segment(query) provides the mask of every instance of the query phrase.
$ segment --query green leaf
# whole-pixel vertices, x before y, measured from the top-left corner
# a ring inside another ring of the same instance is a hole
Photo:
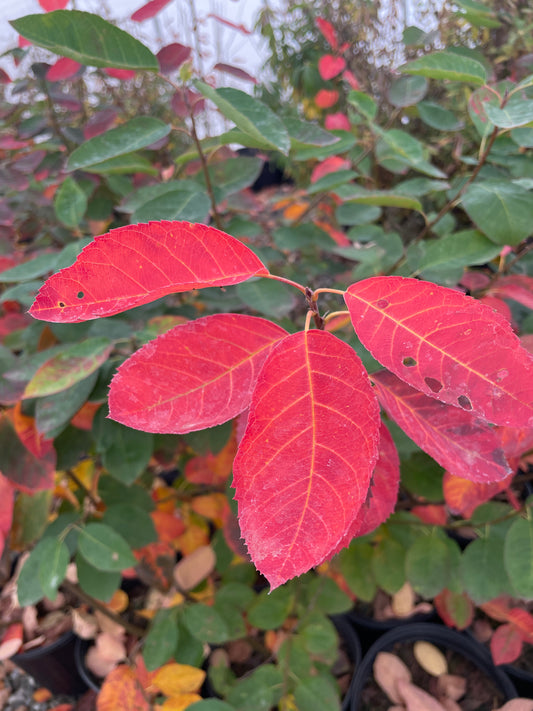
[[[403,76],[398,79],[393,81],[389,89],[388,96],[390,102],[393,106],[400,107],[406,107],[416,104],[421,101],[426,94],[428,89],[428,83],[424,76]]]
[[[232,158],[214,163],[208,167],[211,184],[215,193],[216,201],[220,202],[228,196],[241,190],[253,184],[260,174],[263,164],[263,160],[257,157],[239,156],[241,157]],[[202,171],[198,177],[198,181],[206,191],[205,182],[205,178]]]
[[[450,185],[448,182],[439,180],[432,180],[428,178],[417,177],[403,181],[394,186],[395,193],[399,193],[403,195],[414,197],[420,197],[429,193],[445,191],[450,189]]]
[[[0,273],[0,282],[7,283],[13,283],[32,280],[57,269],[58,253],[47,253],[41,254],[25,262]]]
[[[274,703],[274,690],[271,686],[271,679],[264,680],[261,684],[261,678],[256,678],[260,669],[256,669],[251,675],[240,680],[230,689],[226,698],[231,707],[237,711],[248,711],[253,708],[256,711],[270,711]]]
[[[39,578],[40,558],[40,548],[44,546],[46,538],[37,544],[26,560],[21,569],[17,580],[17,596],[20,607],[26,607],[37,603],[45,597]]]
[[[261,629],[275,629],[281,626],[286,619],[290,612],[293,604],[293,597],[289,587],[280,587],[271,592],[264,590],[260,593],[249,608],[247,618],[250,624]]]
[[[242,91],[231,88],[214,89],[201,81],[195,81],[194,85],[203,95],[214,103],[224,116],[234,122],[239,129],[253,138],[262,143],[264,148],[278,150],[287,155],[290,148],[290,140],[288,132],[280,118],[266,105]]]
[[[436,536],[420,536],[408,550],[405,561],[407,578],[416,592],[427,598],[433,597],[445,588],[452,589],[451,582],[459,580],[460,552],[458,548],[451,548],[447,542]]]
[[[459,121],[453,113],[449,110],[436,103],[428,101],[423,101],[418,104],[417,108],[422,121],[431,127],[443,131],[455,131],[460,130],[464,126],[463,122]]]
[[[443,500],[443,488],[442,483],[444,471],[433,459],[423,452],[415,452],[408,458],[402,458],[401,463],[401,479],[402,485],[406,487],[410,493],[418,497],[435,502]]]
[[[43,534],[43,538],[47,537],[58,538],[64,541],[69,551],[70,555],[74,554],[77,548],[78,528],[73,524],[80,524],[82,517],[82,513],[74,511],[67,511],[58,515],[46,528]]]
[[[424,156],[425,149],[422,143],[406,132],[399,129],[393,129],[388,131],[377,131],[381,139],[376,146],[376,160],[386,168],[396,173],[403,173],[406,168],[410,167],[433,178],[446,178],[445,174],[426,160]]]
[[[73,10],[59,10],[51,12],[26,16],[10,22],[16,31],[36,45],[47,49],[59,55],[73,59],[82,64],[92,66],[159,71],[159,64],[157,59],[147,47],[127,33],[96,15],[90,13]]]
[[[372,563],[372,569],[377,585],[390,594],[396,593],[405,583],[405,559],[406,551],[404,547],[392,539],[383,538],[375,548]]]
[[[422,206],[419,200],[399,192],[383,190],[366,190],[353,185],[349,185],[342,189],[335,191],[341,197],[349,203],[379,206],[385,206],[402,208],[416,210],[422,213]]]
[[[158,537],[152,518],[147,512],[131,504],[125,503],[111,505],[106,508],[102,521],[104,523],[121,535],[131,548],[136,549],[157,541]]]
[[[98,369],[107,358],[112,349],[112,345],[107,338],[93,338],[65,347],[63,351],[43,364],[29,382],[24,393],[24,398],[39,397],[60,392],[86,378]]]
[[[153,671],[167,662],[171,660],[178,644],[179,636],[179,632],[177,612],[177,607],[172,608],[158,610],[150,626],[148,633],[145,638],[142,652],[144,661],[148,671]]]
[[[409,245],[406,255],[409,266],[413,271],[413,275],[420,275],[426,280],[450,286],[454,286],[461,277],[466,266],[482,264],[489,262],[499,254],[501,247],[492,242],[477,230],[466,230],[437,239]]]
[[[362,115],[369,121],[373,121],[377,113],[378,108],[376,103],[368,94],[355,90],[351,90],[348,95],[348,102]]]
[[[296,303],[293,291],[283,284],[272,280],[262,279],[254,281],[243,282],[237,286],[237,293],[240,299],[250,308],[262,314],[275,318],[281,318],[291,312]]]
[[[492,105],[487,105],[485,109],[487,116],[494,125],[500,128],[510,129],[525,125],[533,121],[533,100],[525,100],[521,99],[519,101],[509,102],[503,109]]]
[[[307,193],[310,195],[321,192],[333,190],[333,189],[350,182],[357,177],[357,172],[350,170],[340,170],[330,173],[329,173],[318,180],[307,188]]]
[[[130,486],[125,485],[116,479],[109,475],[103,474],[99,479],[99,495],[107,506],[118,504],[127,503],[148,512],[155,510],[155,505],[149,493],[141,486],[134,484]]]
[[[511,592],[509,580],[504,567],[504,541],[496,536],[491,535],[475,540],[468,544],[462,555],[461,567],[462,579],[467,593],[476,604],[481,604],[499,596]],[[489,570],[491,575],[486,575]]]
[[[348,611],[352,606],[352,602],[349,596],[341,590],[335,581],[328,577],[321,576],[317,577],[312,577],[307,581],[298,598],[298,604],[303,605],[305,611],[316,610],[324,614],[331,615],[338,614]]]
[[[382,212],[380,208],[372,205],[358,204],[351,201],[342,204],[337,207],[335,215],[339,224],[347,226],[362,225],[377,221],[381,216]]]
[[[58,393],[41,398],[37,401],[35,409],[35,423],[39,432],[52,439],[51,433],[55,437],[69,422],[87,400],[97,380],[98,372],[96,371],[88,377],[76,383],[70,387]]]
[[[54,601],[57,595],[59,585],[63,582],[66,572],[70,557],[69,550],[63,541],[49,537],[42,540],[39,552],[39,567],[38,574],[39,582],[46,598]]]
[[[79,536],[78,550],[89,563],[99,570],[111,572],[119,572],[125,569],[136,565],[138,560],[132,555],[131,549],[123,538],[111,528],[101,523],[90,523],[81,529]]]
[[[153,450],[153,434],[134,430],[112,420],[106,418],[106,408],[101,408],[95,419],[95,425],[93,430],[96,441],[97,450],[101,454],[104,467],[115,478],[125,484],[131,484],[146,469]]]
[[[322,160],[333,155],[341,155],[352,148],[356,143],[356,138],[352,133],[340,130],[335,130],[330,132],[340,140],[332,145],[327,145],[319,147],[314,146],[310,146],[296,149],[292,155],[293,160],[298,161],[306,161],[310,159]]]
[[[50,514],[53,494],[52,490],[43,490],[30,493],[18,492],[14,502],[13,519],[11,530],[11,544],[15,550],[24,550],[42,535],[46,527]],[[5,449],[2,453],[4,470],[7,471]],[[13,431],[8,431],[12,439],[15,435]]]
[[[220,644],[228,640],[230,636],[228,628],[224,619],[217,610],[201,603],[197,603],[187,607],[184,611],[181,620],[193,637],[205,643],[216,644]]]
[[[510,133],[511,138],[518,146],[529,148],[533,148],[533,127],[524,127],[515,129]]]
[[[339,694],[333,682],[330,678],[323,676],[316,676],[302,679],[298,681],[294,691],[294,696],[297,708],[303,711],[323,711],[326,709],[333,711],[340,709],[340,703]]]
[[[477,226],[490,240],[499,245],[516,245],[529,236],[532,230],[533,216],[533,202],[531,193],[524,188],[508,181],[492,179],[481,181],[477,181],[468,186],[462,200],[463,209]]]
[[[273,232],[273,236],[274,242],[279,249],[293,251],[316,247],[324,249],[329,249],[335,246],[335,243],[330,236],[326,232],[315,225],[311,223],[292,226],[281,226]]]
[[[255,598],[255,593],[246,585],[236,582],[231,582],[223,585],[217,592],[216,597],[216,601],[232,605],[236,610],[244,611],[252,603]]]
[[[312,613],[299,628],[299,634],[305,648],[312,656],[319,659],[324,662],[333,664],[337,655],[338,641],[338,636],[334,625],[324,614],[316,613]]]
[[[486,82],[486,74],[485,69],[482,64],[473,59],[450,52],[446,51],[439,51],[421,57],[401,66],[400,71],[407,74],[423,76],[431,78],[465,82],[480,86]]]
[[[54,198],[54,210],[57,218],[66,226],[72,228],[77,228],[87,209],[87,198],[84,192],[72,177],[68,176],[61,185]]]
[[[505,539],[504,556],[504,565],[512,585],[518,595],[527,599],[533,599],[533,522],[530,518],[526,519],[520,518],[513,523],[509,530]]]
[[[121,580],[121,574],[117,571],[103,571],[90,564],[78,551],[76,555],[76,562],[78,582],[82,590],[94,598],[103,602],[108,602],[119,587]]]
[[[194,222],[203,222],[210,211],[210,199],[197,185],[195,191],[180,188],[167,191],[163,194],[141,205],[133,214],[131,220],[132,224],[143,223],[152,220],[180,220]]]
[[[146,147],[167,135],[170,131],[170,126],[158,119],[147,116],[140,116],[134,118],[118,127],[109,130],[90,139],[73,151],[67,162],[67,170],[72,171],[97,165],[112,158],[130,153]]]
[[[340,554],[340,569],[350,589],[357,597],[366,602],[372,601],[375,595],[377,587],[372,568],[373,548],[370,544],[357,541],[353,541],[348,549],[343,550]]]
[[[115,175],[137,173],[149,174],[154,176],[158,174],[157,168],[153,167],[151,163],[145,158],[137,153],[128,153],[86,167],[85,169],[87,172],[105,175]]]
[[[235,707],[231,706],[225,702],[221,700],[212,698],[213,699],[206,699],[196,703],[191,707],[192,710],[194,706],[194,711],[235,711]]]
[[[339,142],[339,138],[336,136],[313,123],[296,118],[290,117],[282,119],[289,134],[291,141],[291,148],[300,148],[306,146],[328,146]]]

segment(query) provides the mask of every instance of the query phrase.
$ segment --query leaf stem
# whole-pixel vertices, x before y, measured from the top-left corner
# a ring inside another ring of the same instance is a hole
[[[347,316],[349,319],[349,311],[345,310],[341,310],[339,311],[331,312],[324,316],[324,322],[326,323],[332,319],[338,316]]]
[[[96,508],[98,507],[99,501],[94,497],[92,493],[79,478],[71,469],[67,469],[65,472],[68,478],[72,480],[76,485],[79,488],[83,491],[84,495],[88,498],[92,505]]]
[[[306,293],[306,287],[298,283],[280,276],[273,274],[269,273],[259,275],[263,278],[265,278],[278,281],[294,287],[298,290],[305,295]]]

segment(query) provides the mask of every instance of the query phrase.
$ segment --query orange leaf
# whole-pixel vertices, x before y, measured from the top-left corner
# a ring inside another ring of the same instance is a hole
[[[21,623],[14,623],[6,629],[0,642],[0,661],[7,659],[16,654],[22,645],[23,641],[23,627]]]
[[[185,523],[173,513],[159,510],[156,510],[150,513],[160,542],[169,543],[173,543],[182,535],[185,530]]]
[[[433,505],[428,505],[416,506],[412,508],[411,512],[425,523],[436,525],[445,525],[447,520],[447,515],[445,507],[440,505]]]
[[[124,711],[150,711],[151,707],[144,695],[143,690],[135,671],[135,670],[124,664],[118,666],[109,673],[104,681],[100,692],[97,697],[96,706],[97,711],[116,711],[120,709]]]
[[[514,475],[512,474],[501,481],[488,483],[484,482],[475,482],[459,477],[448,472],[445,472],[443,480],[443,491],[446,504],[453,513],[469,518],[477,507],[483,503],[490,500],[494,495],[506,489],[510,484]]]
[[[177,549],[181,551],[185,555],[190,554],[198,548],[209,544],[210,538],[209,527],[205,521],[198,521],[189,524],[184,534],[179,539],[176,544]]]
[[[195,497],[191,503],[191,507],[194,512],[212,521],[217,527],[221,527],[226,517],[229,506],[226,496],[223,493],[214,493]]]
[[[179,694],[186,693],[197,692],[203,684],[205,677],[205,672],[199,668],[188,665],[173,663],[169,663],[160,668],[154,676],[153,683],[162,693],[168,696],[175,696]]]
[[[101,407],[101,403],[93,402],[86,402],[71,419],[71,423],[74,427],[86,431],[91,431],[94,417],[97,411]]]
[[[202,697],[196,693],[184,693],[177,696],[175,696],[168,699],[160,706],[157,708],[161,711],[184,711],[197,702],[202,701]]]
[[[228,442],[219,453],[215,455],[211,453],[204,456],[195,456],[186,463],[184,471],[185,478],[192,483],[201,484],[206,484],[216,486],[224,483],[231,472],[233,462],[237,449],[237,443],[234,435],[232,435]]]
[[[519,608],[512,608],[508,614],[508,620],[516,627],[520,634],[522,639],[528,643],[533,644],[533,616],[526,610]]]

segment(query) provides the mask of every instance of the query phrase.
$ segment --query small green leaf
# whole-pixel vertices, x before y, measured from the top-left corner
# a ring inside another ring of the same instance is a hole
[[[180,188],[166,191],[165,193],[146,202],[137,208],[131,218],[132,224],[148,222],[152,220],[180,220],[194,222],[203,222],[210,211],[210,200],[206,193],[197,185],[194,192],[188,189],[184,190]]]
[[[69,422],[87,400],[98,378],[98,372],[94,371],[91,375],[68,388],[58,393],[43,397],[38,400],[35,407],[35,423],[39,432],[51,438],[55,437]]]
[[[46,537],[41,542],[39,553],[39,565],[38,576],[40,584],[46,598],[54,601],[57,595],[59,585],[63,582],[66,572],[70,557],[69,550],[63,541],[50,537]]]
[[[67,170],[73,171],[91,166],[96,166],[104,161],[133,152],[146,147],[167,135],[170,131],[170,126],[156,118],[145,116],[140,116],[134,118],[118,127],[110,129],[104,133],[90,139],[73,151],[67,162]]]
[[[368,120],[373,121],[377,113],[378,108],[376,103],[368,94],[355,90],[351,90],[348,95],[348,102],[361,114]]]
[[[134,430],[105,417],[107,408],[101,408],[96,417],[93,430],[98,452],[102,455],[103,464],[106,470],[114,477],[126,485],[131,484],[145,469],[152,454],[154,438],[152,434]]]
[[[352,148],[356,143],[356,138],[352,133],[340,130],[335,130],[330,133],[338,138],[338,142],[330,145],[326,145],[319,147],[313,146],[297,147],[292,155],[293,160],[298,161],[306,161],[310,159],[317,160],[322,160],[333,155],[341,155]]]
[[[445,131],[455,131],[459,130],[464,126],[463,122],[459,121],[453,113],[449,110],[436,103],[428,101],[422,101],[417,106],[420,117],[427,125],[438,130]]]
[[[281,318],[291,312],[296,303],[293,291],[283,284],[272,280],[261,279],[254,281],[250,281],[239,284],[237,288],[237,293],[240,299],[249,307],[262,314],[275,318]]]
[[[500,128],[510,129],[525,125],[533,121],[533,100],[522,100],[510,102],[502,109],[492,105],[487,105],[485,109],[487,116],[494,125]]]
[[[101,174],[107,176],[136,173],[142,173],[156,176],[159,172],[146,158],[137,153],[133,152],[118,156],[86,167],[85,170],[90,173]]]
[[[286,117],[283,121],[291,139],[291,147],[294,148],[306,146],[328,146],[339,142],[339,138],[336,136],[313,123],[296,118],[290,117]]]
[[[37,603],[45,597],[39,578],[40,558],[40,547],[43,547],[46,539],[42,539],[37,545],[26,560],[19,574],[17,581],[17,597],[20,607],[26,607]]]
[[[264,590],[260,593],[249,608],[247,617],[250,624],[261,629],[275,629],[281,626],[286,619],[291,609],[293,602],[293,595],[288,587],[283,588],[279,587],[271,592]]]
[[[305,709],[305,711],[324,711],[325,708],[329,711],[336,711],[341,708],[340,703],[339,694],[332,679],[324,676],[316,676],[302,679],[299,680],[294,691],[294,697],[298,709]]]
[[[405,559],[406,551],[404,547],[392,539],[383,538],[375,548],[372,563],[372,569],[377,585],[390,594],[394,594],[402,587],[405,582]]]
[[[396,207],[415,210],[422,212],[422,206],[419,200],[407,195],[395,191],[365,190],[356,186],[351,185],[340,191],[335,191],[349,204],[364,204],[368,205]]]
[[[122,503],[109,506],[106,509],[101,522],[107,525],[121,535],[128,544],[134,549],[140,548],[153,542],[157,541],[157,533],[152,519],[150,515],[142,509],[127,503]]]
[[[76,562],[78,582],[82,590],[83,590],[92,597],[103,602],[108,602],[119,587],[121,580],[121,574],[117,571],[107,571],[99,570],[88,562],[78,550],[76,557]]]
[[[54,210],[57,218],[66,226],[72,228],[77,228],[87,209],[87,198],[84,192],[73,178],[68,176],[61,185],[54,198]]]
[[[183,613],[181,620],[193,636],[204,643],[220,644],[228,640],[230,637],[228,628],[224,619],[217,610],[201,603],[198,603],[186,608]]]
[[[520,518],[511,525],[505,539],[504,556],[504,564],[511,583],[517,594],[526,599],[533,599],[533,522],[530,518],[526,519]]]
[[[350,182],[357,177],[357,172],[350,170],[340,170],[330,173],[329,173],[318,180],[307,188],[307,193],[310,195],[326,191],[330,191],[340,186]]]
[[[158,610],[151,623],[149,631],[144,640],[143,653],[143,658],[148,671],[152,671],[163,665],[170,660],[171,660],[178,644],[179,636],[179,631],[177,613],[177,607],[172,608]]]
[[[427,500],[437,502],[443,500],[443,488],[442,484],[444,471],[433,459],[423,452],[415,452],[408,458],[402,458],[401,463],[401,482],[413,495]]]
[[[52,12],[30,15],[15,20],[10,23],[17,32],[37,46],[43,47],[61,56],[68,57],[88,66],[140,69],[159,71],[158,60],[148,48],[129,34],[94,14],[73,10],[58,10]]]
[[[290,148],[290,140],[288,132],[280,118],[266,105],[242,91],[231,88],[214,89],[203,82],[194,81],[196,88],[216,105],[225,117],[233,121],[238,128],[262,144],[264,148],[278,150],[287,155]]]
[[[58,253],[41,254],[25,262],[0,273],[0,282],[7,283],[13,283],[27,281],[40,277],[56,269],[58,258]]]
[[[398,107],[406,107],[416,104],[421,101],[426,94],[428,89],[428,83],[424,76],[404,76],[393,81],[389,89],[389,100],[392,105]]]
[[[377,587],[372,567],[373,547],[369,544],[354,540],[348,549],[344,550],[340,553],[340,569],[350,589],[357,597],[366,602],[372,601],[375,595]]]
[[[413,60],[401,66],[400,71],[407,74],[423,76],[430,78],[458,81],[469,83],[480,86],[486,82],[486,73],[482,64],[471,58],[458,55],[458,54],[446,51],[439,51],[424,56],[418,59]]]
[[[49,490],[35,491],[31,493],[18,492],[15,499],[11,532],[11,544],[15,550],[27,549],[29,545],[41,537],[46,527],[50,515],[53,491]],[[3,451],[3,465],[7,471],[5,457],[7,452]],[[11,437],[15,436],[13,431]]]
[[[462,204],[468,215],[481,231],[493,242],[499,245],[516,245],[529,236],[532,230],[533,216],[533,200],[530,192],[524,188],[511,182],[503,180],[490,179],[475,182],[468,186],[463,197]]]
[[[107,338],[92,338],[66,347],[61,353],[52,357],[49,361],[44,363],[35,374],[26,387],[23,398],[39,397],[60,392],[85,379],[98,369],[107,358],[112,349],[112,345]]]
[[[123,538],[111,528],[101,523],[91,523],[80,530],[78,549],[81,555],[92,565],[99,570],[111,572],[118,572],[137,564],[137,559],[132,555],[131,549]]]
[[[497,597],[505,593],[511,593],[509,580],[504,567],[504,541],[496,536],[491,535],[471,541],[462,554],[461,571],[466,592],[476,604],[481,604]],[[486,574],[490,569],[490,575]]]
[[[407,578],[416,592],[427,598],[433,597],[445,588],[452,589],[451,583],[459,580],[460,552],[456,544],[454,548],[450,547],[447,542],[436,536],[437,535],[419,537],[408,550],[405,561]]]
[[[376,160],[386,168],[396,173],[404,173],[406,168],[410,167],[422,173],[438,179],[446,178],[445,174],[426,160],[425,155],[425,149],[422,143],[408,133],[399,129],[394,129],[383,131],[375,129],[381,138],[376,147]]]

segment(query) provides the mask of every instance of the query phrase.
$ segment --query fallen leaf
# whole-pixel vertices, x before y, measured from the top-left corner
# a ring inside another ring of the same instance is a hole
[[[193,589],[209,575],[214,570],[216,562],[216,556],[211,546],[201,546],[188,555],[181,559],[174,569],[173,578],[180,591],[188,591]]]
[[[495,711],[533,711],[533,700],[529,699],[521,698],[517,698],[511,700]]]
[[[376,682],[393,703],[401,703],[402,697],[398,690],[398,685],[401,680],[409,684],[412,678],[411,673],[408,668],[401,659],[395,655],[387,652],[380,652],[376,657],[373,667],[374,678]]]
[[[406,617],[412,614],[415,602],[415,594],[413,589],[407,581],[392,597],[392,601],[391,605],[396,617]]]
[[[466,692],[466,679],[458,675],[448,674],[446,673],[439,676],[437,683],[438,693],[455,701],[457,701],[463,697]]]
[[[162,693],[168,696],[174,696],[181,694],[197,692],[202,685],[205,678],[205,671],[189,665],[174,663],[163,665],[154,676],[153,683]]]
[[[416,659],[422,668],[431,675],[437,677],[443,674],[448,674],[448,668],[446,659],[441,651],[432,644],[425,641],[417,641],[413,647],[413,652]]]
[[[413,684],[401,678],[398,682],[398,691],[404,701],[407,711],[446,711],[445,707],[429,694]]]

